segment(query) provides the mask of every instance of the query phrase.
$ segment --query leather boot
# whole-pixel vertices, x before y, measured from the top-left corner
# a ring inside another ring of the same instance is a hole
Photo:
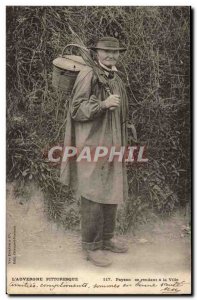
[[[94,265],[101,267],[106,267],[112,264],[112,260],[107,257],[106,253],[105,253],[101,250],[96,250],[92,251],[90,250],[86,250],[86,256],[87,260],[91,261]]]
[[[124,253],[128,251],[128,246],[122,242],[110,240],[105,240],[103,243],[103,250],[106,250],[117,253]]]

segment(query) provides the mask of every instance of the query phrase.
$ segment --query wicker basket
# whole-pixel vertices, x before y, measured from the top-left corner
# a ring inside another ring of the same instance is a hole
[[[75,44],[69,44],[63,49],[62,54],[62,55],[54,60],[53,61],[52,85],[57,89],[64,92],[69,93],[71,92],[78,74],[86,65],[82,57],[81,56],[71,55],[64,55],[65,49],[70,46],[75,46],[80,47],[79,45]]]

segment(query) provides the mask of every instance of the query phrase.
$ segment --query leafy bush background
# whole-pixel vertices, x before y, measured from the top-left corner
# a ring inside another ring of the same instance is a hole
[[[68,23],[79,34],[87,45],[94,43],[97,38],[106,35],[117,37],[128,50],[122,58],[118,67],[124,73],[123,78],[126,83],[129,100],[129,144],[136,144],[136,137],[138,144],[147,145],[148,164],[140,165],[133,164],[128,167],[128,173],[130,200],[119,210],[117,227],[119,231],[124,232],[140,222],[147,222],[151,216],[169,214],[177,207],[186,205],[190,198],[190,40],[190,7],[53,7],[9,6],[7,10],[7,179],[18,183],[18,192],[23,192],[30,182],[35,182],[44,192],[47,215],[59,223],[63,223],[66,228],[77,228],[79,224],[79,203],[74,199],[72,194],[59,184],[59,169],[53,167],[47,162],[46,149],[53,145],[62,144],[64,137],[67,107],[69,96],[53,89],[52,84],[52,60],[61,54],[63,47],[72,41],[72,37],[68,29]]]

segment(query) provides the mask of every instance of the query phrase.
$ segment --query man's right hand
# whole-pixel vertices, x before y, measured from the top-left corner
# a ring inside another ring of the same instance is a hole
[[[107,98],[104,101],[106,108],[110,108],[108,109],[113,110],[120,106],[120,96],[116,94],[113,94],[111,95]]]

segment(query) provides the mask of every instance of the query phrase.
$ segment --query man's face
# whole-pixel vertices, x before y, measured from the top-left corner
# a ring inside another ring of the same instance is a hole
[[[119,57],[119,51],[117,50],[108,50],[98,49],[97,52],[97,56],[101,63],[106,66],[109,67],[115,66]]]

